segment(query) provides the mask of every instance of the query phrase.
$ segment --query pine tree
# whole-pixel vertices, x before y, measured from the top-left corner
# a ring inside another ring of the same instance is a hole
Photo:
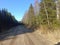
[[[6,31],[6,30],[11,28],[12,27],[17,25],[18,23],[14,16],[12,16],[12,14],[5,9],[1,9],[3,10],[0,10],[0,32],[2,32]]]
[[[34,9],[32,5],[31,3],[29,10],[28,11],[28,19],[29,17],[28,21],[29,25],[30,26],[34,25],[35,21],[34,10]]]
[[[35,24],[35,18],[33,5],[31,4],[28,11],[24,14],[24,16],[22,20],[22,22],[30,27],[34,26]]]

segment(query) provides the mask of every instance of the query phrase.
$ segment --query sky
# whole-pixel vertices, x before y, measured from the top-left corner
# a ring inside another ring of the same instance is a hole
[[[18,21],[22,21],[21,20],[23,17],[25,12],[28,10],[31,3],[34,4],[34,0],[0,0],[0,9],[4,8],[8,10]]]

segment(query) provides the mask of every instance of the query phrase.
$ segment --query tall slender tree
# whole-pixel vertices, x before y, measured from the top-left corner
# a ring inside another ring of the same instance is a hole
[[[55,0],[56,4],[56,8],[57,20],[59,20],[60,16],[60,0]]]
[[[54,21],[56,17],[56,9],[55,5],[56,7],[54,0],[41,0],[40,7],[40,11],[41,21],[44,23],[48,24],[48,25]]]
[[[39,1],[37,0],[35,0],[34,7],[34,11],[35,15],[38,15],[39,13],[39,9],[40,9],[39,5]]]

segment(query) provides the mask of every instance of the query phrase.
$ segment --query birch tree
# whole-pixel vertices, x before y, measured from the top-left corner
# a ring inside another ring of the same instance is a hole
[[[60,1],[60,0],[56,0],[55,3],[56,1],[56,8],[57,20],[59,20],[59,19],[60,15],[59,17],[60,13],[60,3],[59,5]]]

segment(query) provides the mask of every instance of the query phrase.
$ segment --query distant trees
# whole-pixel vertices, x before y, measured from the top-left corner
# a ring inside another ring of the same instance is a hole
[[[28,13],[28,18],[29,16],[28,20],[29,26],[33,26],[34,25],[35,17],[34,13],[34,9],[31,3]]]
[[[23,19],[23,23],[27,24],[30,28],[31,27],[34,25],[35,21],[34,9],[32,5],[33,4],[31,4],[28,11],[24,16]]]
[[[23,23],[27,25],[28,25],[28,20],[29,16],[28,18],[28,12],[26,11],[23,17],[22,22]]]
[[[12,17],[12,14],[5,9],[1,9],[3,10],[0,10],[0,32],[2,32],[12,27],[17,25],[18,23],[16,19],[15,19],[13,15]]]

